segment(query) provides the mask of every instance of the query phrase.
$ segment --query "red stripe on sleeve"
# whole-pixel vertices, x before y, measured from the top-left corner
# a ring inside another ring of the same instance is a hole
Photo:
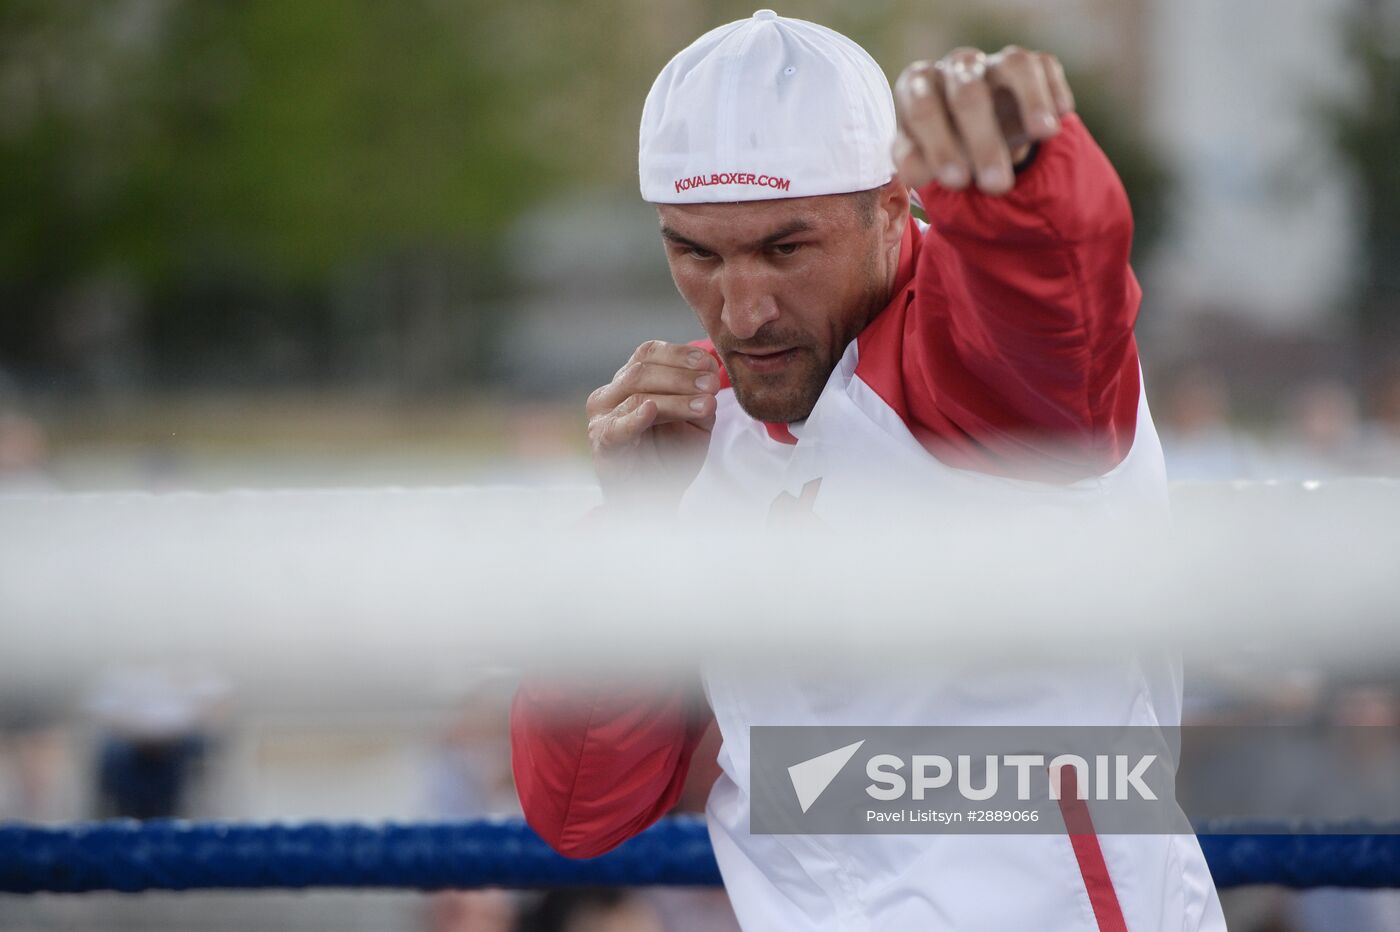
[[[1075,766],[1067,765],[1059,769],[1059,782],[1061,793],[1059,805],[1076,859],[1100,932],[1127,932],[1127,925],[1085,800],[1079,798],[1077,792],[1077,772]]]

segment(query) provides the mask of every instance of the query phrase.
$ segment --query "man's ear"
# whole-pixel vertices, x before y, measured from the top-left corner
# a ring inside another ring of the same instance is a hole
[[[880,188],[877,200],[878,208],[877,216],[880,221],[883,241],[886,247],[892,248],[901,242],[907,224],[910,220],[910,208],[911,204],[909,192],[897,175]]]

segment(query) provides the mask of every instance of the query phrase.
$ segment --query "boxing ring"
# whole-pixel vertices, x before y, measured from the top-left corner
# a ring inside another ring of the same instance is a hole
[[[718,886],[721,881],[702,818],[672,816],[608,854],[588,860],[571,860],[555,854],[519,819],[384,825],[330,824],[276,825],[117,821],[58,827],[0,826],[0,893],[52,893],[365,888],[420,890],[597,886]],[[1298,889],[1325,887],[1368,889],[1400,887],[1400,824],[1292,825],[1215,821],[1197,825],[1198,835],[1218,888],[1265,884]]]
[[[642,649],[603,651],[589,629],[608,630],[611,645],[642,644],[653,620],[608,609],[614,592],[664,593],[663,581],[608,579],[604,547],[564,528],[593,503],[591,490],[515,490],[44,496],[0,498],[0,599],[11,649],[0,654],[0,675],[14,688],[54,686],[89,678],[107,658],[133,648],[155,660],[213,656],[259,695],[336,703],[387,702],[457,668],[432,666],[451,656],[518,668],[538,657],[582,664],[644,663],[701,650],[712,638],[749,639],[757,652],[789,648],[779,628],[717,620],[705,605],[676,614],[675,635]],[[415,890],[720,884],[703,820],[673,816],[599,859],[569,860],[554,853],[519,819],[410,824],[264,824],[112,821],[51,826],[0,823],[0,893],[365,888]],[[1178,486],[1173,494],[1186,543],[1150,555],[1134,584],[1160,597],[1119,634],[1150,640],[1173,622],[1188,651],[1231,650],[1272,636],[1271,662],[1392,663],[1400,660],[1392,613],[1400,604],[1400,482],[1361,480],[1333,483],[1248,483]],[[1400,823],[1258,823],[1225,819],[1195,825],[1217,886],[1400,888]],[[1063,612],[1058,641],[1103,622],[1068,588],[1063,608],[1004,589],[994,603],[972,584],[949,590],[974,620],[960,636],[944,637],[938,646],[975,656],[991,642],[1015,638],[1029,657],[1051,644],[1016,626],[1019,612]],[[831,623],[848,605],[819,582],[837,571],[829,553],[809,549],[781,566],[813,573],[812,628],[817,648],[840,651],[854,646],[847,626]],[[901,567],[880,550],[891,591],[874,627],[917,649],[923,619],[902,607]],[[581,586],[593,594],[561,620],[543,590]],[[474,628],[462,624],[463,603],[497,620]],[[1309,620],[1330,609],[1342,626],[1311,632]],[[764,552],[739,541],[730,560],[759,559]],[[286,664],[315,650],[324,662],[311,669]],[[415,623],[386,632],[383,619],[408,614]],[[1038,564],[1031,576],[1053,587],[1054,574]],[[1267,590],[1251,580],[1266,572],[1282,582]],[[760,609],[773,597],[756,586],[749,590]],[[539,585],[540,560],[551,568],[550,586]],[[1067,544],[1056,559],[1085,559]],[[77,574],[85,587],[64,586]]]

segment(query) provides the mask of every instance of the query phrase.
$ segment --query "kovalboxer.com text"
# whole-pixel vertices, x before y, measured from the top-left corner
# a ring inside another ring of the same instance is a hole
[[[1062,792],[1064,770],[1072,768],[1075,775],[1072,785],[1078,799],[1125,801],[1135,797],[1145,801],[1158,800],[1157,796],[1142,778],[1157,757],[1154,753],[1132,759],[1127,755],[1098,755],[1089,760],[1077,755],[1063,754],[1047,759],[1044,755],[1028,754],[985,755],[975,766],[971,755],[959,755],[951,759],[941,755],[916,754],[907,760],[893,754],[877,754],[867,760],[866,775],[873,782],[864,789],[871,798],[886,802],[905,798],[923,800],[927,792],[952,787],[968,801],[983,801],[993,798],[999,791],[1002,770],[1009,770],[1008,781],[1015,779],[1017,800],[1031,800],[1033,781],[1044,781],[1050,800],[1060,800]],[[909,821],[940,821],[927,819]]]

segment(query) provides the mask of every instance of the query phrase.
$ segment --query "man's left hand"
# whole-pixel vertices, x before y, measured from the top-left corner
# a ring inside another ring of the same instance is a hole
[[[1061,64],[1053,55],[1010,46],[990,55],[973,48],[959,48],[936,62],[922,61],[909,65],[895,83],[895,102],[899,128],[892,152],[900,177],[908,187],[919,188],[936,181],[946,189],[961,190],[973,184],[986,195],[1005,195],[1014,186],[1014,168],[1028,156],[1032,145],[1058,134],[1062,117],[1074,111],[1074,101]]]

